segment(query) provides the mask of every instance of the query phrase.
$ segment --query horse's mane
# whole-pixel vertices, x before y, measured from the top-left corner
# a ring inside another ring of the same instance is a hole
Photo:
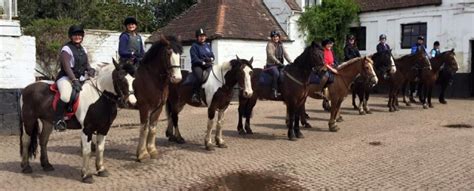
[[[338,70],[343,69],[348,66],[352,65],[354,63],[360,62],[362,60],[366,58],[367,57],[356,57],[358,58],[354,58],[348,61],[344,62],[337,67]]]
[[[301,54],[294,60],[294,64],[299,65],[299,64],[303,64],[306,60],[304,59],[308,59],[306,57],[311,54],[310,52],[314,49],[318,49],[322,50],[322,49],[321,45],[320,45],[314,41],[310,45],[305,48],[302,54]]]
[[[141,64],[145,64],[146,65],[152,63],[153,63],[154,59],[159,55],[160,51],[164,51],[162,49],[170,45],[174,52],[181,54],[182,54],[183,50],[183,49],[179,41],[176,37],[172,36],[167,36],[161,38],[157,41],[153,43],[152,47],[146,52],[142,60]]]

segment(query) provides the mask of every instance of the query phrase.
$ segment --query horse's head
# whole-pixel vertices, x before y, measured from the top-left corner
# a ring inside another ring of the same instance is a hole
[[[183,50],[182,45],[181,45],[179,40],[173,36],[167,36],[165,40],[168,40],[167,55],[169,58],[169,65],[168,65],[170,72],[169,70],[170,76],[170,81],[173,83],[179,83],[182,79],[181,70],[180,55],[182,54]]]
[[[172,36],[166,36],[160,35],[159,40],[154,43],[144,56],[140,65],[148,66],[148,70],[157,71],[159,76],[164,77],[169,77],[170,83],[178,83],[182,80],[181,71],[180,56],[182,53],[182,47],[178,39]]]
[[[384,74],[386,73],[393,74],[397,71],[395,63],[391,50],[392,51],[391,49],[389,50],[378,52],[372,55],[371,58],[374,62],[374,66],[376,71],[383,72]]]
[[[366,56],[362,59],[361,59],[363,63],[360,65],[362,66],[361,75],[367,79],[369,79],[369,82],[371,87],[375,86],[378,82],[378,79],[373,66],[374,64],[372,59]]]
[[[226,81],[230,81],[232,80],[227,78],[231,78],[231,76],[235,76],[237,82],[240,88],[243,92],[243,96],[247,98],[250,98],[253,94],[252,84],[251,79],[253,71],[252,63],[253,61],[253,57],[249,60],[244,59],[240,59],[237,55],[235,59],[230,61],[231,69],[229,73],[228,71],[229,77],[226,73]],[[232,75],[232,73],[235,73],[235,75]]]
[[[456,73],[459,68],[459,66],[457,62],[455,57],[456,57],[454,50],[454,49],[447,51],[442,53],[443,61],[443,62],[448,70],[449,71],[452,73]]]
[[[113,63],[115,68],[112,72],[112,81],[115,94],[118,97],[117,102],[120,108],[128,108],[135,105],[137,101],[136,97],[135,97],[132,84],[133,84],[134,76],[136,69],[131,63],[123,62],[119,64],[113,58]]]
[[[422,48],[418,50],[415,55],[416,64],[419,64],[420,69],[425,69],[425,68],[430,70],[432,69],[428,54],[427,54],[425,49],[423,48],[425,47],[420,47]]]
[[[314,40],[311,44],[310,48],[311,52],[311,57],[309,61],[309,62],[311,65],[313,71],[317,71],[319,65],[319,67],[324,65],[324,51],[322,47],[315,41]]]

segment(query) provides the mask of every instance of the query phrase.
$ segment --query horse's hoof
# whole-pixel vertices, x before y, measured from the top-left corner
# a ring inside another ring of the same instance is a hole
[[[372,111],[368,110],[367,112],[366,110],[366,114],[372,114]]]
[[[304,136],[300,131],[296,133],[296,138],[300,138],[300,139],[304,138]]]
[[[174,133],[166,131],[165,133],[166,137],[170,137],[174,135],[172,134]]]
[[[359,111],[359,115],[365,115],[366,114],[365,111]]]
[[[90,184],[94,183],[94,180],[92,175],[86,175],[86,176],[82,178],[82,182],[85,183]]]
[[[252,130],[249,128],[245,130],[247,134],[254,134]]]
[[[295,137],[289,137],[289,140],[292,141],[297,141],[297,138]]]
[[[239,129],[238,131],[239,135],[245,135],[246,133],[243,129]]]
[[[32,166],[28,165],[22,169],[22,173],[28,174],[33,172],[31,167]]]
[[[110,172],[109,174],[108,170],[104,169],[103,171],[99,171],[97,175],[97,176],[102,177],[109,177],[110,176]]]
[[[393,108],[396,110],[394,111],[398,111],[401,110],[397,107]]]
[[[304,124],[304,128],[312,128],[312,127],[309,123],[305,123],[307,124]]]
[[[447,104],[447,101],[445,100],[440,100],[438,101],[442,104]]]
[[[46,165],[42,165],[44,171],[48,172],[49,171],[54,171],[55,170],[54,167],[50,164],[44,164]]]
[[[177,138],[176,139],[176,143],[181,144],[182,144],[186,143],[185,139],[181,137]]]
[[[150,159],[150,155],[147,153],[142,154],[137,156],[137,161],[140,162],[144,162],[149,160]]]
[[[329,131],[332,132],[337,132],[339,130],[338,126],[334,123],[330,123],[329,126]]]
[[[228,146],[224,143],[219,143],[217,144],[218,148],[228,148]]]
[[[423,104],[423,109],[428,109],[428,106],[425,104]]]
[[[171,142],[177,142],[177,138],[173,135],[169,136],[166,137],[168,137],[168,141]]]
[[[345,120],[341,117],[343,116],[339,116],[336,120],[336,122],[343,122]]]
[[[309,116],[306,112],[304,115],[305,119],[307,119],[307,120],[311,118]]]
[[[433,108],[435,107],[431,104],[429,104],[428,106],[429,108]]]
[[[359,108],[357,106],[353,105],[353,109],[355,110],[359,110]]]
[[[211,145],[206,145],[205,148],[207,151],[213,151],[216,149]]]
[[[411,106],[411,103],[408,103],[407,101],[406,106]]]
[[[150,159],[158,159],[158,155],[159,156],[157,151],[153,151],[155,152],[150,152]]]

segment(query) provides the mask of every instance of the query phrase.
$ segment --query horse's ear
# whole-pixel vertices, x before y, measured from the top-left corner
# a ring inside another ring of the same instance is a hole
[[[366,57],[371,58],[371,60],[374,54],[369,54],[371,55],[367,55]]]
[[[117,70],[121,69],[120,68],[119,64],[117,62],[114,58],[112,58],[112,62]]]
[[[252,65],[253,61],[253,55],[249,61],[249,64]]]
[[[236,57],[237,61],[241,60],[240,59],[237,54]]]
[[[453,48],[452,47],[451,52],[454,52],[455,49]]]

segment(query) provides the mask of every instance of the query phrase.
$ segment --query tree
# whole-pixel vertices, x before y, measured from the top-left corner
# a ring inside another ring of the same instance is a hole
[[[326,38],[335,38],[335,43],[334,49],[338,58],[342,58],[343,54],[343,47],[345,42],[345,38],[349,31],[349,27],[354,21],[358,21],[358,13],[360,9],[357,3],[353,0],[327,0],[322,2],[322,6],[316,6],[306,7],[305,11],[299,19],[298,22],[300,30],[306,32],[307,36],[305,41],[310,42],[314,40],[319,42]]]

